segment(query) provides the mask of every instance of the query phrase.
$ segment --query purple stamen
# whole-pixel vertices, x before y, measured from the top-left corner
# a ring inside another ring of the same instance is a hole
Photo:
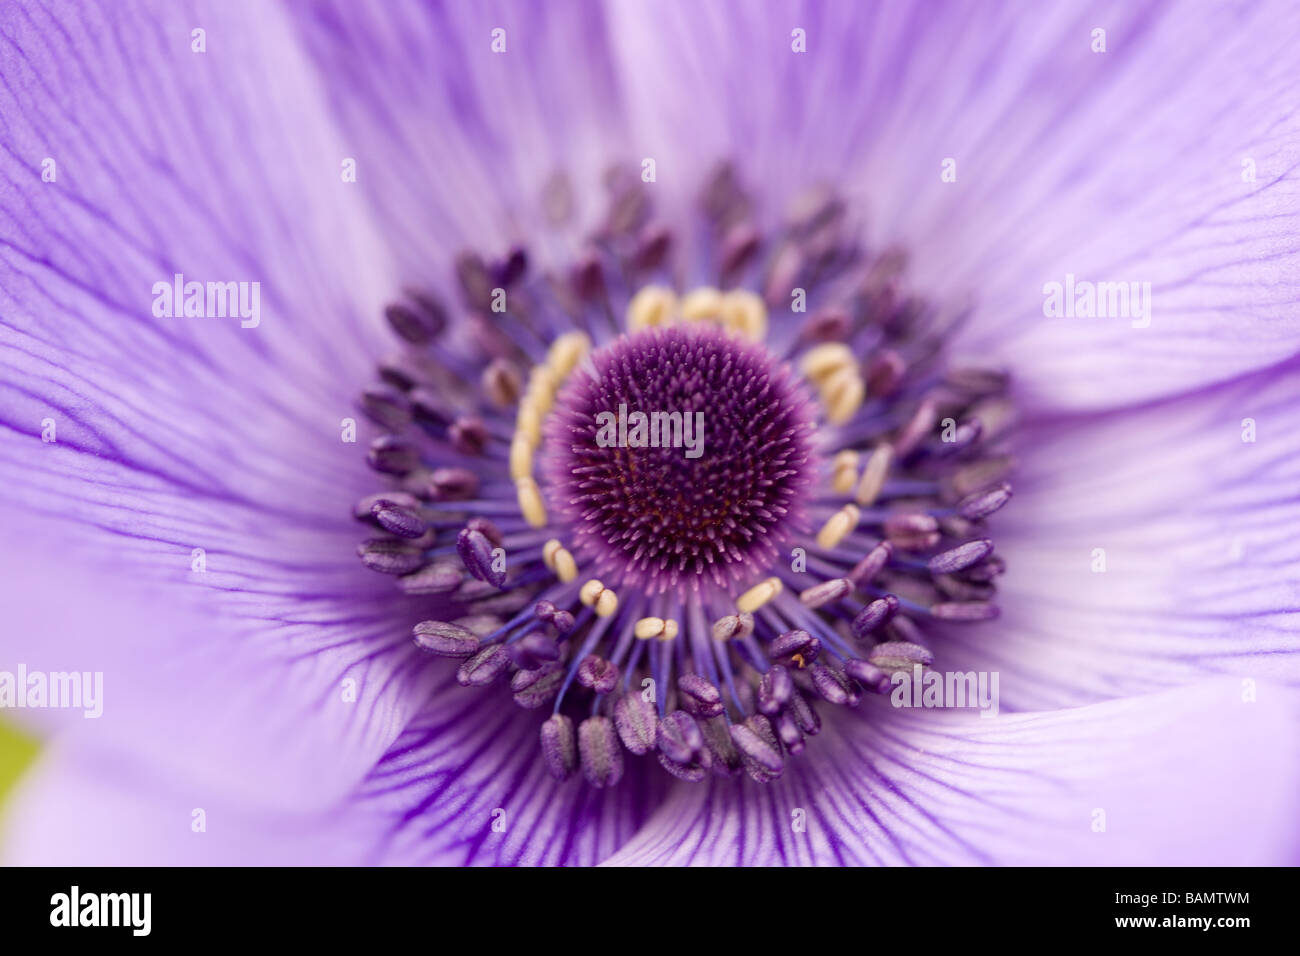
[[[608,717],[594,716],[584,720],[578,729],[578,746],[581,764],[585,778],[594,787],[601,788],[614,785],[621,778],[623,771],[622,749],[612,722]]]
[[[505,584],[506,576],[505,570],[494,568],[493,544],[482,531],[466,527],[457,537],[456,549],[467,571],[474,577],[500,588]]]
[[[425,621],[415,625],[413,631],[416,645],[421,649],[437,656],[461,658],[474,654],[479,648],[480,642],[478,637],[466,628],[449,622],[435,621]]]
[[[500,644],[492,644],[466,660],[457,671],[457,680],[460,685],[466,687],[485,687],[494,683],[508,672],[512,662],[511,657]]]
[[[653,705],[644,699],[642,695],[636,692],[625,694],[616,701],[614,708],[614,720],[616,729],[623,744],[631,753],[638,755],[646,754],[655,746],[657,722]]]
[[[968,542],[933,557],[927,563],[928,569],[935,574],[951,574],[965,569],[987,557],[993,551],[993,542],[987,538]]]
[[[871,602],[858,613],[853,620],[852,625],[853,634],[859,640],[866,640],[879,628],[891,619],[897,611],[900,605],[899,599],[894,594],[888,594]]]
[[[544,760],[551,776],[558,780],[565,780],[573,774],[578,765],[577,743],[572,720],[567,715],[554,714],[542,724],[540,735]]]

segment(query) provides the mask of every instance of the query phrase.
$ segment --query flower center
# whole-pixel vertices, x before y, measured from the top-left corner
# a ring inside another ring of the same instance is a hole
[[[371,527],[359,557],[418,603],[415,645],[428,654],[460,660],[456,681],[468,688],[503,683],[518,706],[551,711],[539,724],[541,755],[550,774],[605,787],[653,762],[684,781],[744,772],[761,783],[776,778],[822,726],[813,702],[852,707],[933,663],[932,637],[996,617],[996,581],[1004,570],[986,523],[1011,498],[1006,434],[1014,414],[1004,374],[948,365],[943,349],[958,318],[904,290],[902,253],[864,250],[843,200],[827,189],[810,192],[777,231],[764,235],[753,215],[757,203],[725,164],[706,184],[697,211],[677,228],[651,221],[651,200],[636,175],[613,175],[609,216],[579,258],[566,269],[534,276],[522,247],[491,263],[469,252],[455,262],[463,309],[457,316],[436,296],[416,291],[386,312],[404,350],[378,369],[383,383],[362,395],[362,409],[382,431],[370,445],[369,463],[394,484],[356,503],[355,518]],[[679,249],[683,235],[703,239]]]
[[[813,480],[808,439],[813,426],[811,406],[789,368],[774,361],[764,348],[710,325],[645,330],[620,338],[593,355],[592,370],[576,372],[558,399],[546,431],[548,485],[556,511],[571,523],[577,554],[605,579],[643,587],[649,593],[710,580],[720,587],[747,575],[760,574],[802,521],[802,495]]]

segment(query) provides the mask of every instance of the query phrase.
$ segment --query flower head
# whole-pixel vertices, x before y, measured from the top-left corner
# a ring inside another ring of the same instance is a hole
[[[4,856],[15,862],[864,863],[1291,862],[1295,838],[1296,666],[1296,359],[1295,12],[1283,4],[1202,8],[1154,5],[696,4],[266,4],[236,1],[193,6],[6,3],[0,11],[0,210],[0,479],[5,482],[0,704],[15,673],[103,673],[102,715],[7,705],[43,743],[5,810]],[[914,675],[1000,677],[1000,710],[900,705],[894,692]],[[189,297],[188,283],[261,290],[247,318]],[[1098,315],[1096,289],[1135,282],[1139,315]],[[160,284],[194,306],[155,309]]]
[[[1007,376],[991,369],[948,367],[943,345],[957,322],[903,286],[901,251],[866,252],[837,193],[820,187],[802,195],[776,234],[764,235],[754,224],[762,198],[745,191],[728,162],[709,177],[692,223],[657,223],[645,184],[614,172],[609,214],[578,263],[553,275],[529,275],[527,245],[518,244],[497,262],[472,252],[458,257],[469,359],[459,359],[439,340],[459,322],[431,294],[415,292],[385,313],[408,350],[381,368],[386,387],[365,393],[360,404],[385,431],[370,446],[369,463],[398,486],[363,498],[353,513],[384,534],[362,543],[360,557],[373,570],[395,575],[406,594],[445,594],[452,608],[414,627],[415,644],[432,655],[462,659],[458,681],[473,688],[508,682],[515,704],[552,710],[540,727],[541,755],[553,777],[583,774],[596,787],[621,780],[624,752],[651,754],[674,776],[697,783],[711,772],[775,780],[821,725],[813,701],[856,707],[864,694],[889,692],[893,675],[932,664],[926,632],[936,626],[994,619],[994,581],[1004,570],[984,522],[1010,499]],[[673,240],[697,225],[715,240],[685,260]],[[718,284],[676,289],[671,277],[712,271]]]

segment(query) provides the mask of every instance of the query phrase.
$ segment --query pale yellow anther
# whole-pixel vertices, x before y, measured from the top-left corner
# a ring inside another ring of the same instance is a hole
[[[860,520],[861,514],[860,510],[856,505],[847,504],[839,510],[826,522],[818,533],[816,540],[820,548],[829,549],[836,547],[850,533],[856,528]]]
[[[694,290],[686,295],[681,302],[680,313],[683,319],[690,321],[695,321],[707,319],[722,319],[724,315],[724,297],[717,289],[709,287],[702,287]]]
[[[571,553],[556,539],[550,539],[544,544],[542,553],[545,566],[554,572],[562,583],[568,583],[576,579],[578,571],[576,562]]]
[[[854,498],[860,505],[869,506],[875,503],[882,489],[891,466],[894,455],[892,445],[883,444],[876,447],[869,456]]]
[[[594,606],[600,595],[605,589],[603,583],[598,579],[593,578],[584,583],[579,592],[579,598],[582,604],[589,607]]]
[[[579,594],[580,601],[587,607],[594,607],[596,615],[600,617],[610,617],[617,611],[618,601],[616,593],[611,589],[606,588],[599,579],[589,579],[581,588]]]
[[[844,450],[837,453],[833,461],[831,482],[833,491],[839,494],[846,494],[852,491],[857,480],[859,459],[858,452],[851,450]]]
[[[627,309],[626,318],[628,329],[633,332],[648,328],[671,325],[674,320],[677,308],[677,295],[671,288],[659,285],[649,285],[640,289],[632,298]]]
[[[636,638],[645,640],[657,637],[663,632],[665,623],[663,619],[654,617],[647,617],[637,621],[634,627],[634,634]]]
[[[743,613],[753,613],[780,594],[783,588],[782,581],[776,577],[770,577],[743,593],[736,601],[736,608]]]
[[[531,476],[534,451],[535,446],[527,437],[517,433],[511,443],[509,461],[510,475],[513,480]]]
[[[865,397],[865,384],[855,367],[840,368],[822,383],[822,397],[829,424],[840,425],[849,422],[860,408]]]
[[[765,303],[760,296],[750,290],[732,290],[723,296],[722,312],[724,324],[730,329],[752,341],[760,341],[765,337],[767,326],[767,315]]]
[[[519,405],[516,423],[516,437],[526,438],[535,447],[539,446],[541,439],[541,429],[543,414],[529,396],[525,396]]]
[[[642,640],[655,639],[663,641],[671,641],[678,635],[678,623],[672,619],[664,619],[652,617],[647,617],[639,620],[635,626],[634,633],[637,638]]]
[[[581,331],[570,331],[559,336],[551,346],[548,354],[547,365],[561,382],[568,376],[590,349],[591,345],[589,337]]]
[[[554,556],[554,570],[559,580],[563,583],[571,583],[578,575],[578,569],[575,558],[567,549],[561,548]]]
[[[800,368],[807,379],[819,384],[836,372],[845,368],[853,368],[854,358],[848,347],[842,343],[825,343],[811,349],[802,356]]]
[[[634,627],[634,634],[636,638],[643,640],[656,639],[664,641],[672,641],[678,634],[678,623],[672,619],[665,619],[654,617],[647,617],[637,621]]]
[[[532,476],[525,476],[515,479],[519,506],[522,514],[531,526],[538,528],[543,527],[547,524],[547,515],[538,486]]]
[[[545,365],[533,366],[523,401],[531,402],[543,416],[549,412],[553,405],[555,394],[559,384],[554,371]]]
[[[617,611],[618,605],[618,601],[616,593],[610,589],[605,589],[600,594],[595,604],[595,612],[598,617],[605,618],[611,617]]]

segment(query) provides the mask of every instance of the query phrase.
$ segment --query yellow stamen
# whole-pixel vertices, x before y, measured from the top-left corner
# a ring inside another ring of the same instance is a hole
[[[736,605],[737,609],[743,613],[753,613],[777,596],[783,589],[782,581],[776,577],[769,577],[742,594],[737,600]]]
[[[677,308],[677,295],[671,288],[659,285],[650,285],[642,288],[634,295],[628,306],[626,317],[628,329],[633,332],[652,327],[671,325]]]
[[[678,625],[676,621],[671,619],[663,619],[655,617],[648,617],[638,620],[634,628],[634,633],[637,638],[642,640],[657,639],[665,641],[672,640],[678,635]]]
[[[682,318],[688,321],[694,321],[706,319],[722,319],[724,312],[724,297],[717,289],[709,287],[701,287],[692,291],[682,300],[680,312]]]
[[[801,368],[805,377],[814,382],[820,383],[839,370],[853,367],[854,363],[853,355],[847,346],[842,343],[825,343],[809,350],[801,359]]]
[[[537,528],[544,527],[547,522],[547,514],[536,481],[530,476],[525,476],[515,479],[519,505],[521,512],[530,525]]]
[[[658,636],[662,633],[664,625],[664,619],[653,617],[647,617],[637,621],[634,627],[634,634],[636,638],[644,640],[653,638]]]
[[[524,400],[532,403],[543,416],[551,410],[558,384],[555,371],[545,365],[537,365],[531,371]]]
[[[837,453],[833,461],[831,482],[833,491],[840,494],[846,494],[852,491],[857,480],[857,472],[859,460],[858,452],[851,450],[845,450]]]
[[[526,395],[519,405],[516,424],[516,437],[525,437],[535,448],[540,444],[541,436],[541,427],[543,414],[530,396]]]
[[[860,520],[861,514],[860,509],[852,504],[846,504],[827,521],[819,532],[816,539],[818,545],[824,549],[830,549],[836,547],[851,532],[856,528]]]
[[[558,337],[551,346],[548,354],[547,365],[560,382],[567,378],[590,349],[591,343],[587,335],[579,331],[571,331]]]
[[[512,439],[509,460],[510,475],[513,480],[531,476],[534,450],[534,445],[523,435],[518,434]]]
[[[600,594],[595,604],[595,612],[598,617],[607,618],[611,616],[617,611],[618,601],[616,593],[610,589],[605,589]]]
[[[576,562],[571,553],[564,547],[558,539],[550,539],[543,546],[543,560],[546,567],[554,572],[562,583],[568,583],[577,578],[578,571]]]
[[[767,315],[765,303],[760,296],[750,290],[733,290],[723,296],[722,310],[725,325],[751,341],[761,341],[765,336],[767,325]]]
[[[590,579],[581,588],[579,594],[580,601],[586,606],[594,608],[598,617],[609,617],[617,610],[618,602],[616,593],[611,589],[606,588],[599,579]]]
[[[603,583],[598,579],[593,578],[584,583],[579,592],[579,600],[586,606],[593,606],[601,593],[605,589]]]
[[[562,548],[554,555],[554,570],[559,580],[563,583],[571,583],[578,575],[578,569],[575,558],[567,549]]]
[[[864,506],[869,506],[875,503],[886,479],[893,460],[893,447],[888,444],[881,444],[872,451],[868,459],[855,495],[855,501]]]
[[[856,367],[841,367],[822,383],[822,398],[826,409],[828,423],[835,425],[844,424],[851,420],[861,406],[865,397],[865,385]]]

